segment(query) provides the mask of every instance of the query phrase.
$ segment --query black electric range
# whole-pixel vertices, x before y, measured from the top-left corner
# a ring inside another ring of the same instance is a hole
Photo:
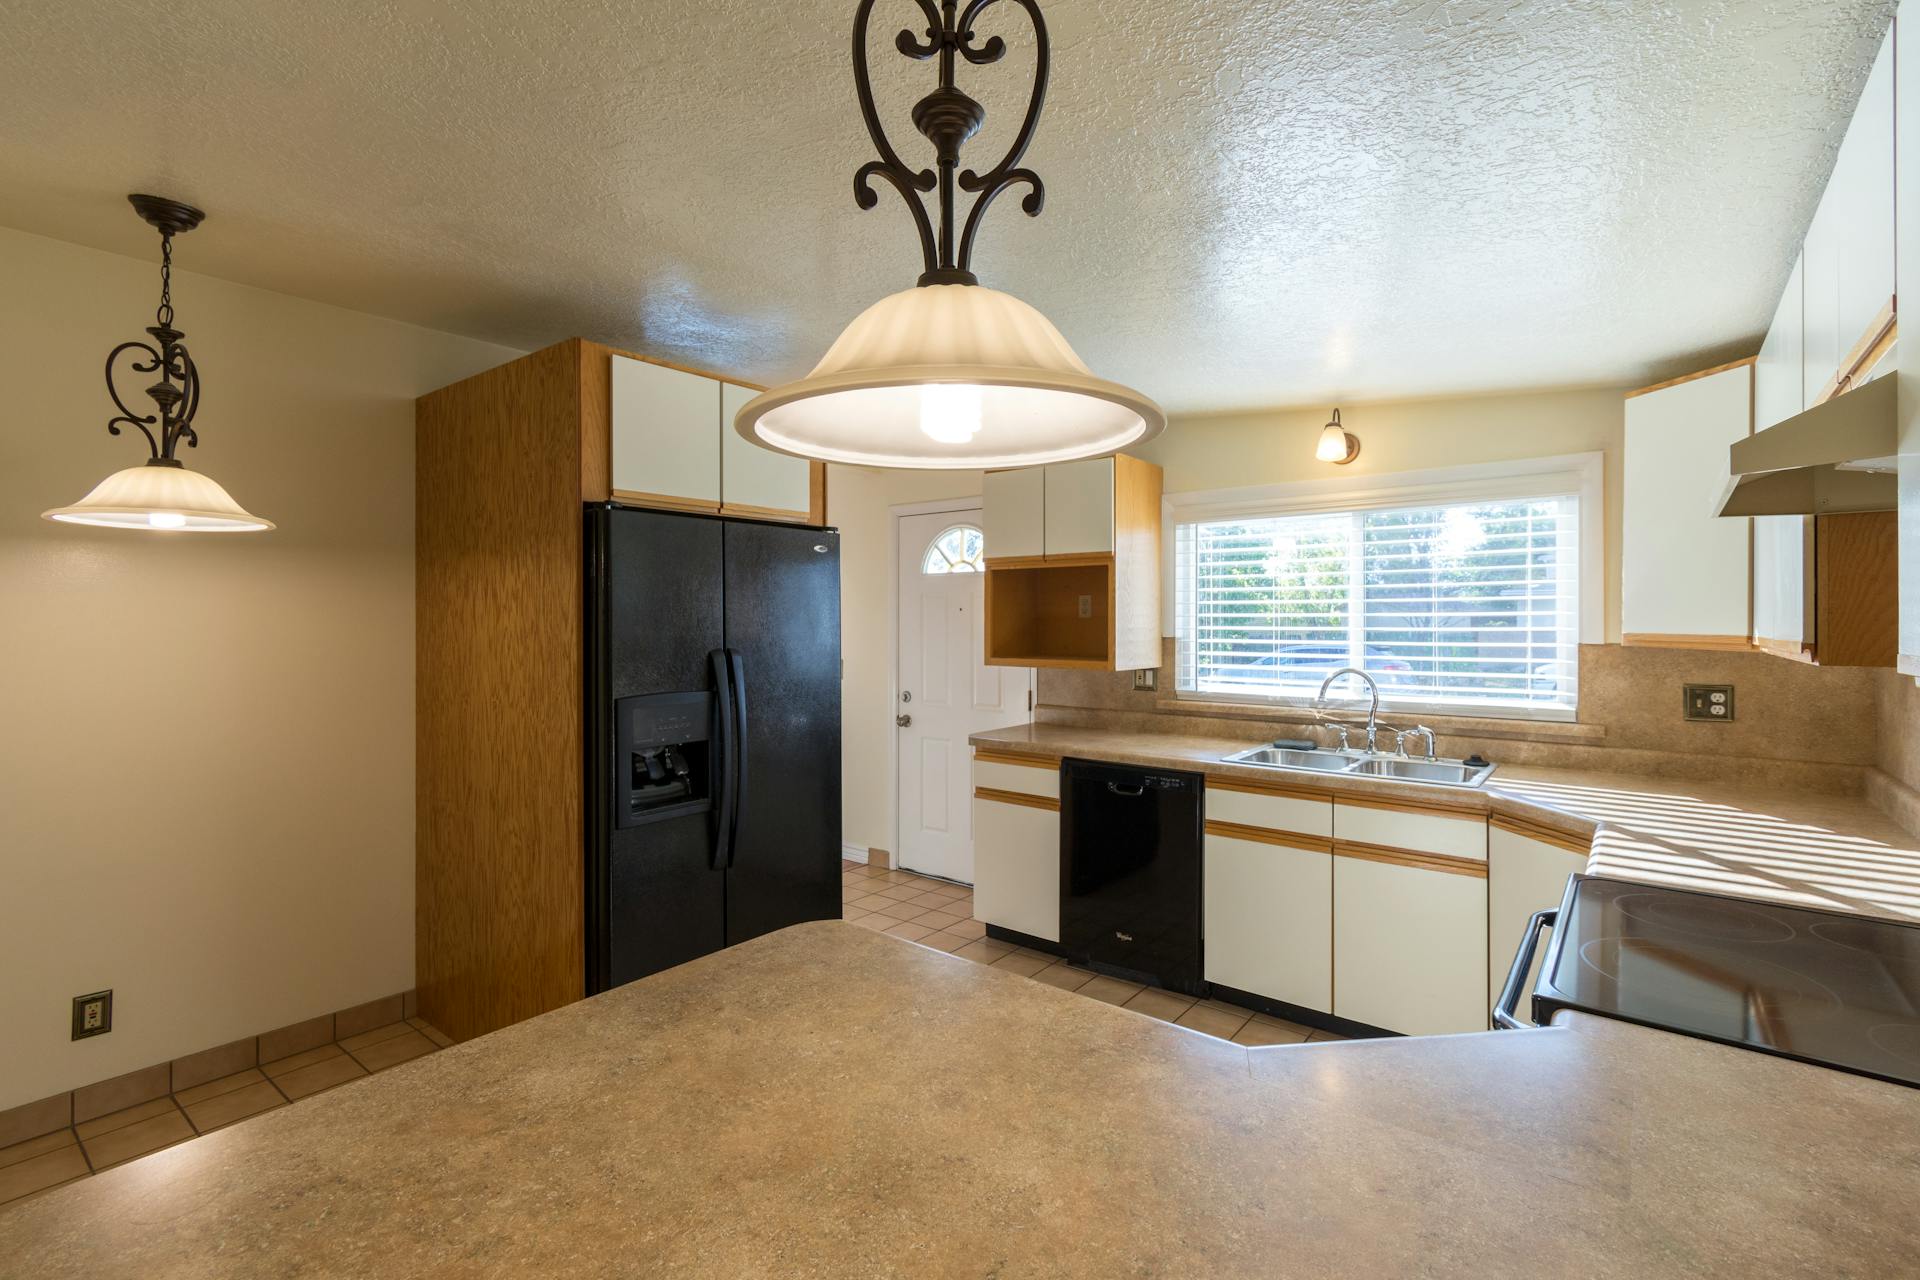
[[[1558,911],[1540,913],[1523,943],[1495,1018],[1505,1026],[1519,1025],[1512,1017],[1541,928],[1553,929],[1533,992],[1534,1023],[1543,1026],[1562,1008],[1606,1016],[1920,1087],[1920,925],[1580,875],[1572,878]]]

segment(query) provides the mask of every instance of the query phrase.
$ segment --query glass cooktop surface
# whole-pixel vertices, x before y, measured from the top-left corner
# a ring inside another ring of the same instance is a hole
[[[1569,889],[1535,988],[1535,1021],[1543,1024],[1561,1007],[1601,1014],[1920,1086],[1920,926],[1579,875]]]

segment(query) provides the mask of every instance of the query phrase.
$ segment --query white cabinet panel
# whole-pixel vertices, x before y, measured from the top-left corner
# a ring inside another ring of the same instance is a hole
[[[1488,883],[1488,1007],[1495,1003],[1522,942],[1531,916],[1537,911],[1554,908],[1561,900],[1570,876],[1584,871],[1589,855],[1495,826],[1489,826]],[[1543,944],[1536,952],[1524,991],[1531,993],[1545,949]],[[1524,997],[1517,1011],[1523,1021],[1529,1018],[1530,1005]]]
[[[1490,1006],[1487,1000],[1487,882],[1479,877],[1347,857],[1334,858],[1334,1013],[1341,1017],[1408,1034],[1441,1034],[1487,1030]]]
[[[721,494],[724,504],[805,515],[811,511],[811,476],[808,461],[766,449],[745,439],[732,427],[736,412],[758,393],[730,383],[721,383],[720,445]]]
[[[1111,457],[1044,466],[1045,554],[1052,556],[1089,553],[1112,553],[1115,548],[1114,510],[1115,490],[1115,463]]]
[[[716,504],[720,503],[720,383],[694,374],[616,355],[611,358],[611,477],[614,490]]]
[[[1625,400],[1622,538],[1622,631],[1631,635],[1745,637],[1749,622],[1749,534],[1746,520],[1719,517],[1715,512],[1729,477],[1729,447],[1750,432],[1752,372],[1744,365]]]
[[[1811,407],[1835,378],[1842,353],[1853,339],[1840,334],[1839,293],[1839,257],[1844,229],[1837,192],[1830,186],[1825,191],[1806,234],[1803,249],[1803,408]]]
[[[1754,366],[1753,396],[1754,400],[1753,430],[1763,430],[1802,411],[1805,402],[1802,330],[1803,318],[1803,262],[1797,257]]]
[[[1809,643],[1814,639],[1813,609],[1815,601],[1807,583],[1813,562],[1813,517],[1794,515],[1757,517],[1754,521],[1754,639],[1793,645]]]
[[[1486,860],[1487,819],[1477,815],[1456,816],[1371,807],[1335,800],[1333,834],[1335,839],[1419,852],[1428,852],[1482,861]]]
[[[980,921],[1057,942],[1059,938],[1060,893],[1059,812],[975,797],[973,804],[974,832],[974,915]]]
[[[1234,791],[1214,782],[1205,791],[1205,815],[1206,819],[1318,837],[1332,836],[1332,797],[1309,798]]]
[[[1840,232],[1835,249],[1838,357],[1843,359],[1866,335],[1895,293],[1895,170],[1893,32],[1889,31],[1877,56],[1840,149],[1827,189]]]
[[[986,472],[983,481],[983,515],[984,553],[988,558],[1017,557],[1038,557],[1045,554],[1045,477],[1043,467]]]
[[[1323,1012],[1332,1012],[1333,859],[1329,854],[1209,834],[1205,839],[1203,932],[1206,980]]]
[[[977,787],[1035,795],[1059,799],[1059,771],[1057,767],[1040,768],[975,759],[972,768],[973,783]]]

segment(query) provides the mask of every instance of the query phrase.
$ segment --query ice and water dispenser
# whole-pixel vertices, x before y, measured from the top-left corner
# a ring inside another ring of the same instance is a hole
[[[616,827],[624,828],[711,808],[710,772],[714,695],[708,692],[677,692],[616,699]]]

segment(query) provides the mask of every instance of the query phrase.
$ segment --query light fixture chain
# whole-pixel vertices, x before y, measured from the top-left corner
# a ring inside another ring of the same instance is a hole
[[[170,293],[171,279],[172,236],[169,232],[162,232],[161,297],[160,304],[156,312],[156,323],[163,328],[171,328],[174,315]]]

